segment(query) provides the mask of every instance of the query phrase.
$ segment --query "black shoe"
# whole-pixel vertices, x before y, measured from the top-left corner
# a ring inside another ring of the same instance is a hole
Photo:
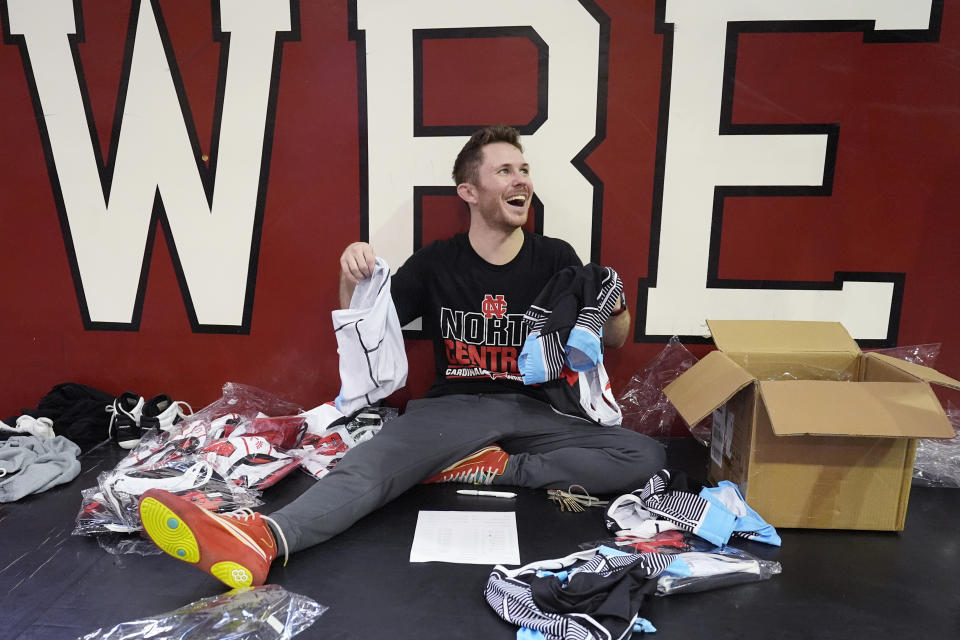
[[[172,401],[167,394],[160,394],[145,402],[143,406],[139,424],[144,431],[153,428],[163,431],[170,431],[175,424],[182,420],[185,416],[193,413],[191,406],[184,401]],[[184,406],[188,409],[190,413],[184,413]]]
[[[136,393],[127,391],[115,399],[113,403],[106,406],[105,410],[112,414],[108,427],[108,436],[123,449],[131,449],[137,446],[142,436],[143,430],[140,424],[141,413],[145,405],[144,399]]]

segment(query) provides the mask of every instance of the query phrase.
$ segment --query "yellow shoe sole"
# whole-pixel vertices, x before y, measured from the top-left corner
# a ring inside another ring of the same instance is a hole
[[[140,505],[141,520],[146,531],[161,550],[178,559],[191,563],[197,563],[200,558],[199,546],[193,534],[185,523],[171,510],[159,501],[153,498],[145,498]]]
[[[235,562],[228,561],[225,561],[214,564],[210,569],[210,573],[227,585],[233,588],[246,587],[251,586],[253,581],[252,574],[243,566]]]

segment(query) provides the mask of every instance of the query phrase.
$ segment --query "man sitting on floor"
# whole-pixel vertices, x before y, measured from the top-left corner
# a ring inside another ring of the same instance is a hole
[[[515,314],[523,314],[551,278],[565,266],[583,266],[569,243],[524,230],[534,189],[516,129],[498,125],[475,132],[460,152],[452,169],[458,195],[467,203],[470,214],[469,231],[419,249],[392,277],[392,295],[401,325],[421,316],[425,332],[432,337],[438,378],[424,399],[411,401],[402,415],[387,423],[376,437],[348,453],[333,470],[293,502],[271,514],[217,515],[162,490],[146,491],[139,508],[145,530],[161,549],[214,575],[231,587],[263,584],[281,545],[285,555],[327,540],[420,482],[453,482],[565,489],[575,483],[598,495],[634,490],[665,465],[664,447],[646,436],[618,427],[604,427],[553,411],[537,386],[523,386],[516,363],[525,333],[501,330],[484,332],[489,346],[510,349],[488,349],[477,376],[461,363],[463,348],[448,318],[478,311],[489,296]],[[375,253],[368,243],[350,244],[341,255],[340,305],[348,308],[356,284],[374,273]],[[603,327],[603,342],[620,348],[629,333],[630,318],[623,300]]]

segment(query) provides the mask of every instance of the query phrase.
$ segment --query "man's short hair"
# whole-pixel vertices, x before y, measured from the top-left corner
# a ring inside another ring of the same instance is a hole
[[[523,152],[523,148],[519,140],[520,136],[519,131],[512,126],[500,124],[485,127],[473,133],[456,158],[453,168],[452,176],[456,185],[469,182],[475,185],[478,179],[478,171],[483,159],[483,147],[489,144],[497,142],[506,142]]]

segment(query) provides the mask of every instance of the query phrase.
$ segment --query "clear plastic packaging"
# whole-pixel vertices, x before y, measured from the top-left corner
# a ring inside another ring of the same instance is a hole
[[[259,492],[226,480],[209,464],[195,456],[174,460],[164,466],[146,470],[130,469],[101,473],[98,477],[98,484],[105,501],[120,518],[123,523],[137,528],[141,527],[138,509],[139,498],[148,488],[161,488],[187,499],[211,511],[231,511],[242,508],[251,508],[263,504]]]
[[[163,552],[154,542],[140,532],[127,534],[119,533],[104,533],[96,536],[97,543],[101,549],[112,555],[125,555],[125,554],[146,556],[163,554]]]
[[[162,488],[187,498],[212,511],[230,511],[261,506],[260,489],[270,486],[298,466],[298,461],[282,451],[284,447],[295,446],[306,428],[306,420],[298,406],[264,390],[248,385],[229,382],[223,386],[223,396],[167,430],[153,429],[145,433],[139,444],[110,471],[98,475],[98,486],[84,491],[73,535],[127,534],[140,530],[138,507],[139,497],[149,488]],[[124,553],[139,546],[112,538],[103,544],[110,553]],[[233,433],[233,439],[224,436]]]
[[[99,474],[97,487],[82,490],[83,499],[73,532],[74,535],[94,535],[106,533],[128,533],[142,529],[137,506],[142,493],[151,487],[162,488],[193,501],[203,507],[213,511],[230,511],[242,508],[252,508],[263,504],[259,492],[225,480],[208,464],[191,455],[169,461],[165,466],[144,469],[132,468],[117,469]]]
[[[250,420],[262,416],[291,416],[299,414],[302,410],[299,406],[272,393],[256,387],[239,383],[227,382],[222,388],[222,397],[192,415],[192,419],[200,419],[209,422],[228,414],[236,414],[241,417]]]
[[[668,567],[657,579],[657,596],[664,596],[679,593],[695,593],[735,585],[766,580],[781,573],[782,568],[779,562],[763,560],[737,548],[725,546],[709,552],[686,552],[677,555],[678,561]]]
[[[225,426],[235,414],[229,414],[219,420],[215,420],[212,424],[200,419],[190,418],[175,425],[170,431],[150,430],[146,432],[137,446],[117,464],[116,469],[148,469],[159,468],[170,464],[174,461],[186,457],[195,457],[199,450],[213,440],[221,437]]]
[[[134,527],[124,524],[119,514],[116,514],[107,502],[97,486],[82,490],[82,501],[76,520],[72,535],[91,535],[125,533],[136,531]]]
[[[948,401],[946,413],[954,429],[954,437],[949,439],[918,439],[914,468],[913,481],[915,485],[951,488],[960,488],[960,409]]]
[[[849,370],[842,370],[826,367],[822,367],[807,363],[789,362],[772,362],[766,358],[763,364],[764,373],[759,378],[770,381],[795,380],[811,380],[828,381],[849,382],[854,379],[854,372]],[[743,357],[743,366],[749,370],[752,366],[750,353]]]
[[[274,447],[267,439],[260,436],[232,436],[212,441],[200,450],[198,454],[203,461],[211,465],[214,470],[228,481],[244,487],[258,491],[270,487],[299,466],[298,459]]]
[[[717,546],[691,533],[677,530],[669,530],[646,538],[630,535],[622,535],[581,543],[577,548],[584,550],[605,547],[633,554],[668,554],[676,557],[657,577],[657,595],[662,596],[678,593],[691,593],[711,590],[733,585],[765,580],[782,572],[781,563],[761,559],[745,551],[728,545]]]
[[[882,354],[924,366],[934,368],[941,349],[941,343],[931,343],[919,345],[905,346],[883,349],[875,349],[869,351]]]
[[[664,388],[697,362],[697,358],[681,344],[678,337],[673,336],[662,351],[642,369],[633,375],[617,401],[623,417],[622,426],[637,432],[655,437],[669,437],[672,425],[677,417],[677,411],[663,392]],[[706,438],[709,439],[709,426],[706,426]]]
[[[249,423],[257,419],[288,417],[298,416],[302,411],[299,406],[265,390],[249,385],[231,382],[226,382],[222,388],[222,397],[191,415],[177,427],[189,425],[190,431],[201,431],[209,434],[209,440],[216,439],[230,434],[239,429],[241,434]],[[265,424],[264,431],[278,432],[282,438],[287,436],[286,424],[282,429],[278,424]]]
[[[234,428],[225,431],[225,436],[259,436],[267,440],[270,444],[279,449],[290,449],[296,447],[307,427],[307,420],[301,415],[296,416],[256,417],[251,420],[242,422]]]
[[[764,380],[807,380],[852,381],[856,375],[853,369],[840,369],[787,360],[781,362],[771,359],[769,355],[758,355],[744,354],[743,359],[743,366],[754,372],[763,371],[757,375]],[[940,343],[871,350],[885,355],[932,368],[940,351]]]
[[[317,409],[322,411],[313,411],[307,430],[296,449],[291,449],[287,453],[300,461],[301,468],[309,474],[318,479],[326,475],[350,449],[368,440],[378,433],[384,424],[396,417],[399,413],[397,409],[389,407],[366,407],[349,418],[341,414],[334,408],[328,405]]]
[[[942,438],[918,439],[913,478],[914,485],[950,488],[960,488],[960,409],[948,400],[946,414],[954,430],[954,436],[948,439]],[[874,350],[880,353],[926,367],[934,368],[941,349],[940,342],[920,345],[906,346],[888,349]]]
[[[222,595],[203,599],[175,610],[155,616],[122,623],[108,629],[99,629],[83,636],[77,640],[142,640],[162,638],[166,640],[285,640],[295,636],[313,624],[328,608],[303,595],[288,592],[280,585],[265,585],[260,587],[237,589]]]
[[[317,479],[322,478],[332,470],[339,462],[352,445],[349,437],[340,431],[343,427],[333,427],[329,433],[319,438],[311,441],[309,445],[288,451],[290,454],[298,459],[303,470]]]

